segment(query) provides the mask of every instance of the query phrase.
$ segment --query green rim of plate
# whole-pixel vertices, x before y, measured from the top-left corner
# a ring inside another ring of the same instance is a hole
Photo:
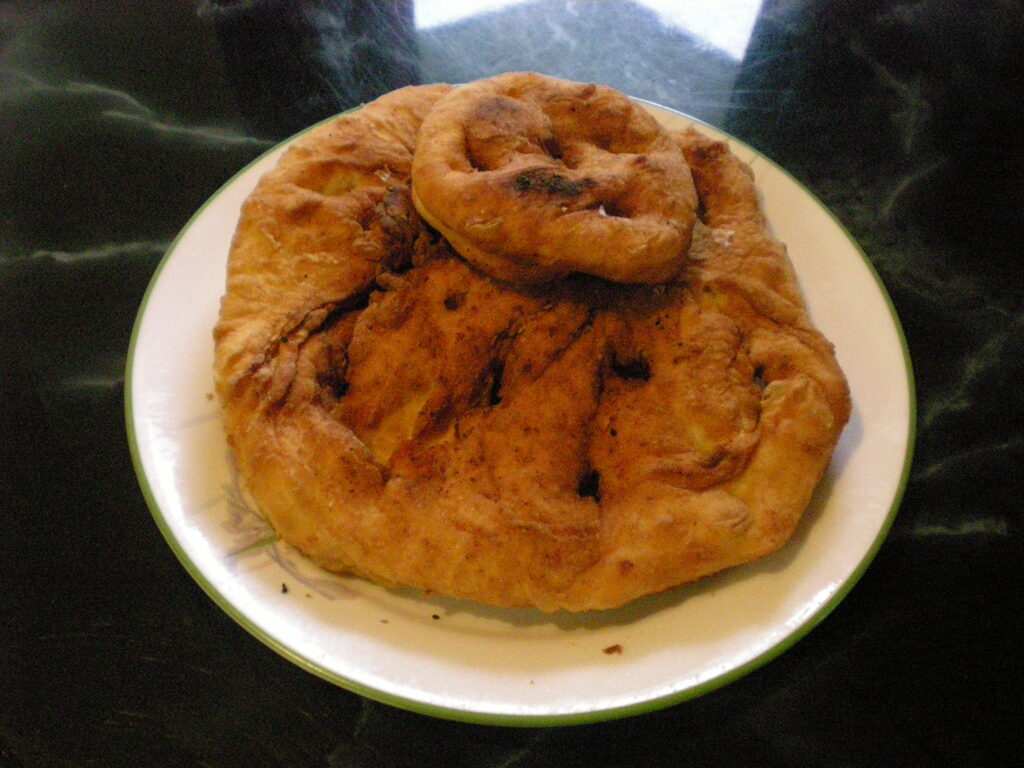
[[[258,640],[290,662],[326,681],[369,699],[402,709],[443,719],[486,725],[528,727],[545,727],[586,724],[634,716],[659,710],[697,698],[734,682],[783,654],[823,621],[853,589],[877,554],[893,523],[908,482],[913,455],[917,416],[915,383],[910,353],[904,332],[891,298],[874,266],[843,224],[805,185],[773,160],[744,142],[701,120],[651,101],[635,98],[637,102],[668,112],[709,130],[744,148],[782,173],[831,218],[833,223],[860,256],[885,302],[903,351],[909,405],[907,443],[901,475],[888,513],[873,542],[851,575],[828,601],[773,647],[749,661],[699,685],[671,694],[620,707],[553,715],[520,715],[472,711],[435,705],[381,691],[347,678],[311,661],[258,627],[222,594],[188,555],[174,536],[153,491],[144,469],[134,424],[133,377],[136,347],[149,300],[163,271],[185,233],[216,199],[254,166],[318,126],[361,108],[357,107],[319,121],[268,149],[237,172],[203,203],[179,232],[158,264],[143,296],[130,338],[125,371],[125,417],[129,447],[135,472],[146,502],[162,535],[186,570],[202,589],[227,615]]]

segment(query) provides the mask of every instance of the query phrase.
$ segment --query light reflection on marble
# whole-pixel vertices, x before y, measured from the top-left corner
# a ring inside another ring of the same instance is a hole
[[[575,80],[601,82],[637,97],[647,99],[720,126],[731,108],[731,92],[740,64],[733,55],[703,39],[679,22],[679,14],[660,13],[652,4],[617,1],[592,3],[535,1],[511,4],[484,14],[471,14],[417,30],[416,41],[420,56],[419,69],[423,81],[465,82],[499,72],[536,69],[551,75]],[[746,26],[750,3],[745,8],[742,26]]]
[[[674,27],[698,38],[711,47],[722,50],[735,60],[741,60],[748,44],[753,26],[762,4],[761,0],[732,0],[725,2],[718,0],[637,0],[631,4],[655,11],[660,21],[666,26]],[[419,31],[443,26],[529,2],[529,0],[489,0],[470,4],[462,0],[417,0],[414,5],[415,26]],[[576,13],[596,12],[582,3],[566,3]],[[563,39],[572,42],[573,36],[562,34]]]

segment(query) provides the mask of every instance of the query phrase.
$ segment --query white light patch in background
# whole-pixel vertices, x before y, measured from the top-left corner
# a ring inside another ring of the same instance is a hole
[[[637,0],[638,3],[656,12],[664,23],[690,33],[738,61],[743,59],[763,0]]]
[[[688,32],[711,46],[723,51],[738,62],[743,58],[763,0],[635,0],[636,4],[654,11],[664,24]],[[477,15],[501,10],[531,0],[479,0],[473,3],[462,0],[419,0],[415,5],[415,23],[417,28],[424,29],[438,27]],[[604,0],[572,3],[577,13],[585,13],[589,4],[596,5]]]
[[[472,3],[465,0],[419,0],[415,5],[415,26],[420,29],[438,27],[477,15],[528,2],[530,0],[478,0]]]

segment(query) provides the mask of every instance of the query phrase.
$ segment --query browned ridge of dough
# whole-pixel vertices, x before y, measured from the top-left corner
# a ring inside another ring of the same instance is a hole
[[[674,278],[682,270],[696,217],[696,194],[687,163],[663,127],[642,107],[610,88],[527,73],[509,73],[458,88],[442,99],[425,119],[418,140],[412,175],[413,198],[421,217],[443,234],[462,257],[492,277],[514,283],[542,283],[578,272],[626,283],[660,284]]]
[[[829,344],[809,321],[783,246],[766,233],[750,171],[722,144],[691,130],[671,137],[691,171],[701,207],[683,273],[664,285],[621,284],[578,273],[543,285],[517,285],[490,277],[462,259],[415,211],[409,182],[418,128],[448,86],[423,86],[397,91],[300,139],[245,203],[230,257],[228,285],[215,335],[217,386],[241,478],[281,537],[330,570],[354,573],[386,585],[403,585],[496,605],[579,610],[609,608],[769,554],[789,539],[827,465],[850,408],[846,384]]]

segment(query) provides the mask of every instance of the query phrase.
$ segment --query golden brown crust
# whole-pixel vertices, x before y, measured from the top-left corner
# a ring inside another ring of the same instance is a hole
[[[691,130],[671,137],[690,166],[703,209],[680,279],[664,285],[617,284],[579,274],[541,286],[518,286],[492,278],[466,263],[415,214],[408,182],[419,124],[448,89],[438,86],[404,89],[300,139],[246,201],[232,250],[217,339],[217,385],[241,478],[281,536],[327,568],[497,605],[576,610],[608,608],[768,554],[788,540],[825,469],[850,409],[848,392],[830,345],[810,323],[783,247],[766,233],[750,171],[723,145]]]
[[[527,73],[511,73],[469,84],[444,97],[426,119],[420,133],[412,173],[414,202],[424,219],[442,233],[463,257],[494,278],[516,283],[539,283],[581,272],[620,282],[655,284],[674,278],[683,267],[695,219],[696,197],[688,167],[664,129],[644,109],[613,89]]]

